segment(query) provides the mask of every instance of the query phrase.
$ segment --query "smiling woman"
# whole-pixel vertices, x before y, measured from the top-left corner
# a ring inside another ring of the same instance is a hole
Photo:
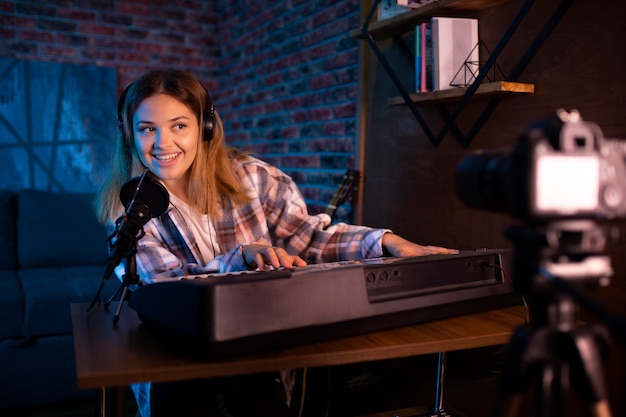
[[[193,274],[300,267],[307,264],[371,258],[385,255],[410,256],[456,252],[445,248],[418,245],[394,234],[389,230],[331,222],[328,214],[311,215],[295,182],[279,169],[225,144],[222,123],[205,88],[188,72],[177,70],[160,70],[147,73],[129,86],[122,95],[118,108],[120,135],[115,151],[113,168],[97,199],[100,220],[108,225],[110,231],[117,227],[116,219],[125,211],[117,193],[129,179],[147,171],[151,178],[163,184],[170,195],[170,203],[165,213],[148,221],[138,242],[135,255],[138,275],[143,284],[174,280]],[[173,397],[178,399],[172,415],[215,412],[215,407],[226,407],[233,417],[252,415],[286,416],[289,401],[280,401],[275,386],[276,375],[264,375],[256,379],[195,381],[187,384],[137,384],[134,388],[143,417],[152,416],[150,406],[169,407]],[[268,395],[264,404],[250,404],[240,399],[255,390],[267,388],[275,395]],[[280,374],[286,391],[283,398],[290,398],[293,374]],[[225,405],[208,399],[230,398]],[[160,416],[170,414],[162,407]],[[182,393],[186,393],[185,400],[180,400]]]

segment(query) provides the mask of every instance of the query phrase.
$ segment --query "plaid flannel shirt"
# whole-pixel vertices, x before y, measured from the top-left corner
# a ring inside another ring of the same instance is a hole
[[[139,241],[137,247],[137,271],[143,284],[178,278],[182,275],[246,270],[242,254],[242,245],[260,243],[281,247],[293,255],[298,255],[310,263],[317,263],[361,259],[382,256],[383,252],[381,243],[383,234],[389,230],[372,228],[341,223],[331,225],[327,214],[312,215],[308,213],[305,201],[293,180],[279,169],[255,158],[250,157],[243,161],[233,160],[234,170],[241,183],[252,198],[250,202],[236,207],[229,201],[223,201],[220,215],[212,219],[216,231],[218,246],[222,252],[206,264],[200,264],[201,255],[194,237],[180,211],[171,204],[166,213],[159,217],[151,219],[144,227],[145,235]]]

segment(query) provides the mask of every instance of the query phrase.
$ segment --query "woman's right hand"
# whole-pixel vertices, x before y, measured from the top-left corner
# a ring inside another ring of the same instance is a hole
[[[303,259],[296,255],[290,255],[285,249],[277,247],[260,244],[252,244],[242,246],[242,256],[245,264],[248,269],[253,269],[257,268],[263,272],[269,265],[275,269],[281,268],[279,267],[291,268],[299,266],[304,266],[307,264]]]

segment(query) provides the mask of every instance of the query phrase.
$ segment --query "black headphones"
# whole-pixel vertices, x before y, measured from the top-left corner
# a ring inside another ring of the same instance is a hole
[[[206,93],[207,101],[203,117],[204,123],[203,138],[206,142],[210,142],[213,139],[216,122],[216,117],[213,102],[207,90],[203,87]],[[118,130],[119,128],[123,140],[126,141],[123,117],[123,110],[127,94],[130,88],[133,84],[132,83],[124,89],[119,98],[116,119],[117,117]]]

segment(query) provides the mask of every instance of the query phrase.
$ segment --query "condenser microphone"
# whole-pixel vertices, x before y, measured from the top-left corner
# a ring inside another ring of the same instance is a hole
[[[123,185],[120,191],[120,199],[126,210],[127,215],[134,206],[140,206],[139,210],[145,215],[149,216],[144,222],[144,224],[153,217],[157,217],[163,214],[166,210],[169,204],[169,194],[163,185],[146,175],[148,171],[147,167],[143,174],[139,177],[132,178]]]
[[[116,231],[108,238],[111,255],[104,276],[105,281],[111,276],[115,268],[125,257],[133,254],[138,240],[142,238],[144,234],[143,226],[152,218],[161,216],[166,211],[169,204],[169,195],[164,186],[147,175],[148,169],[146,168],[141,176],[132,178],[123,185],[120,191],[120,199],[125,208],[124,214],[116,220]]]

